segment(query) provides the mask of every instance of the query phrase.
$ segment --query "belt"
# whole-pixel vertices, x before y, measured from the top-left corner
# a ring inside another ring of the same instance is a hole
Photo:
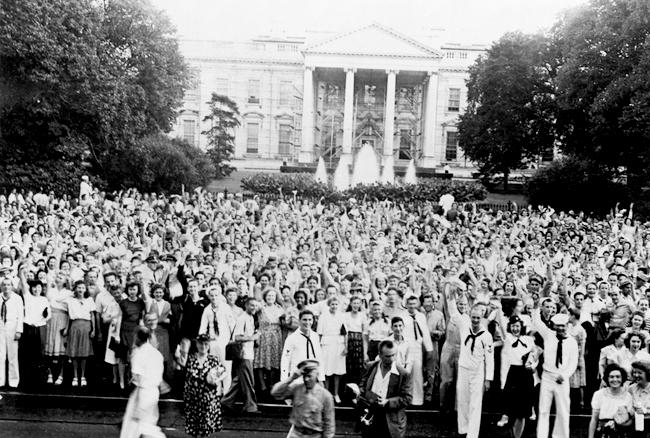
[[[320,431],[306,427],[299,426],[297,425],[293,425],[295,431],[299,432],[300,434],[307,435],[321,435],[323,431]]]

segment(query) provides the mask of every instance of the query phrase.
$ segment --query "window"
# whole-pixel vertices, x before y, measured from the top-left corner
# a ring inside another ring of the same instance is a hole
[[[194,120],[182,120],[183,139],[192,145],[195,145],[195,137],[196,125]]]
[[[455,52],[451,51],[447,51],[446,54],[446,58],[450,59],[454,59],[455,57]]]
[[[459,55],[460,59],[467,59],[468,55],[467,52],[459,52]]]
[[[289,81],[280,81],[280,91],[279,106],[288,106],[291,101],[290,99],[292,94],[292,83]]]
[[[216,83],[216,88],[215,92],[220,95],[224,96],[228,96],[229,94],[229,79],[227,78],[217,78]]]
[[[448,111],[453,112],[458,112],[460,107],[460,88],[451,88],[450,87],[449,92]]]
[[[278,51],[298,51],[298,44],[293,44],[279,43],[277,47]]]
[[[200,70],[196,68],[192,68],[190,71],[190,81],[189,86],[186,92],[185,99],[191,101],[196,101],[200,99]]]
[[[248,82],[248,103],[253,103],[257,104],[260,103],[260,80],[250,79]]]
[[[363,99],[364,103],[368,106],[372,106],[375,105],[376,101],[376,95],[377,87],[374,85],[364,85],[364,95]]]
[[[258,153],[259,135],[259,131],[260,127],[259,123],[254,122],[247,124],[247,153]]]
[[[457,161],[458,137],[458,132],[447,132],[447,136],[445,156],[445,161]]]
[[[279,134],[278,153],[281,155],[291,155],[291,126],[288,124],[279,124]]]
[[[399,159],[412,159],[411,148],[411,129],[400,129],[400,136]]]

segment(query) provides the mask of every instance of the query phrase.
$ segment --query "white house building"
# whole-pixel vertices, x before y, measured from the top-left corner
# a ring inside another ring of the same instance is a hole
[[[238,104],[241,116],[241,126],[235,133],[235,166],[241,169],[277,169],[283,164],[313,166],[320,156],[328,163],[351,158],[362,145],[372,145],[382,165],[404,166],[413,158],[420,169],[469,166],[458,146],[456,123],[465,103],[468,68],[485,50],[485,46],[440,45],[434,48],[379,24],[372,24],[353,31],[313,42],[303,37],[261,37],[246,43],[181,40],[181,50],[191,67],[194,80],[186,95],[172,134],[183,138],[200,147],[206,147],[206,138],[199,133],[207,128],[202,120],[208,111],[207,103],[212,92],[228,96]]]

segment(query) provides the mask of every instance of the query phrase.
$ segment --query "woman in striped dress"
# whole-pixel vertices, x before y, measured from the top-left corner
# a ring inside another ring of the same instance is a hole
[[[63,332],[68,326],[68,309],[67,302],[73,295],[72,291],[68,288],[68,281],[64,273],[60,272],[56,274],[54,287],[47,288],[46,295],[50,305],[51,313],[51,317],[47,323],[46,328],[45,346],[44,353],[48,360],[49,365],[48,378],[48,384],[54,382],[55,385],[61,385],[63,381],[62,365],[66,354],[65,339],[64,341]]]

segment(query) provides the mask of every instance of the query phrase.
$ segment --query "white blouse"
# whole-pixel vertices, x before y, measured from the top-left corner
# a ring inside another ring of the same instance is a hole
[[[69,318],[71,320],[80,319],[87,320],[91,320],[92,316],[92,312],[96,310],[95,304],[92,298],[84,298],[80,300],[76,298],[72,297],[67,301]]]

